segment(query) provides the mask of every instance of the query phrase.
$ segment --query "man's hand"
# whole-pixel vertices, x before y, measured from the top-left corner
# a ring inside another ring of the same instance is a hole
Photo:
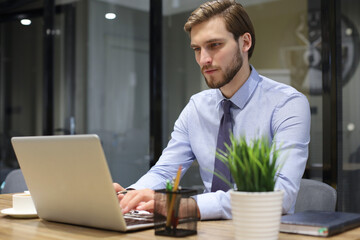
[[[118,194],[118,198],[120,203],[120,207],[121,207],[124,214],[130,211],[131,210],[145,210],[151,212],[153,212],[154,206],[154,191],[149,189],[145,189],[141,190],[133,190],[129,191],[125,194]],[[117,183],[113,183],[114,188],[116,192],[116,193],[127,190]]]
[[[153,212],[154,208],[154,191],[150,189],[144,189],[140,190],[134,190],[128,191],[125,195],[121,194],[119,195],[124,195],[118,199],[122,198],[120,201],[120,207],[121,207],[124,214],[134,209],[137,210],[145,210],[151,212]]]
[[[155,192],[150,189],[143,189],[141,190],[133,190],[129,191],[125,194],[118,194],[118,198],[120,203],[120,207],[121,207],[124,214],[132,210],[145,210],[151,212],[154,210],[154,206]],[[187,199],[182,199],[180,207],[180,215],[182,215],[182,208],[184,204],[187,208],[191,207],[192,208],[196,208],[197,214],[198,219],[200,219],[200,212],[195,200],[191,198]],[[116,192],[127,190],[117,183],[113,183],[114,188]],[[168,214],[164,212],[165,215]],[[164,205],[164,209],[166,209]]]

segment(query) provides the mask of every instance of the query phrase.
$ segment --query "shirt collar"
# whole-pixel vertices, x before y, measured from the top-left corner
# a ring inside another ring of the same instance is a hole
[[[255,68],[251,65],[250,64],[251,69],[251,73],[249,77],[245,82],[243,85],[231,98],[232,103],[241,109],[243,109],[248,101],[249,101],[258,84],[259,80],[260,82],[260,77],[258,73]],[[226,99],[225,98],[222,94],[220,90],[221,89],[217,89],[217,104],[215,105],[219,106],[222,100]]]

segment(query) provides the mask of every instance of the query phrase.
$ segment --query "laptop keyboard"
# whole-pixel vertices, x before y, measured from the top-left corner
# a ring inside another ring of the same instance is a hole
[[[128,213],[124,214],[124,218],[127,225],[127,226],[143,224],[153,223],[153,214],[145,211],[139,211],[133,210],[135,211],[131,211]]]

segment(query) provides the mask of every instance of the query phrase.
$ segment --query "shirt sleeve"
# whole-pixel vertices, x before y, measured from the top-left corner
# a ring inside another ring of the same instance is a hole
[[[284,191],[284,194],[282,210],[283,213],[291,213],[293,212],[301,179],[303,175],[308,157],[308,145],[310,141],[310,109],[309,104],[305,96],[300,93],[296,93],[278,104],[274,112],[272,123],[272,128],[275,134],[274,135],[273,143],[275,143],[280,152],[279,156],[280,164],[283,164],[278,174],[278,178],[274,189],[280,189]]]

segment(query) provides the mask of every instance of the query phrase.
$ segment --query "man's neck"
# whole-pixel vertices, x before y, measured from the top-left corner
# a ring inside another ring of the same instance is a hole
[[[250,66],[248,62],[244,62],[243,66],[241,68],[237,73],[231,82],[220,88],[220,90],[225,97],[229,99],[230,98],[240,89],[247,80],[249,78],[251,71]]]

